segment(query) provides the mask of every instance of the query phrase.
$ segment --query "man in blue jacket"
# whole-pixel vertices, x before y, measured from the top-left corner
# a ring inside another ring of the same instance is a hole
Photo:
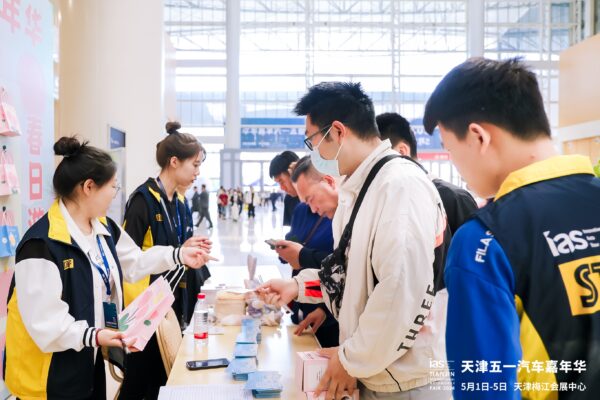
[[[288,196],[295,198],[297,202],[292,212],[290,230],[286,235],[284,240],[280,240],[275,243],[275,250],[283,261],[289,263],[292,268],[292,276],[296,275],[303,268],[320,268],[320,261],[333,252],[333,236],[330,218],[313,213],[307,204],[299,201],[297,192],[292,182],[289,170],[298,160],[298,156],[290,151],[285,151],[274,158],[270,165],[270,174]],[[298,325],[305,318],[318,309],[326,312],[326,319],[315,334],[322,347],[336,347],[339,342],[339,332],[338,323],[328,310],[323,305],[302,304],[293,302],[291,307],[293,311],[292,321]]]
[[[462,176],[473,191],[483,198],[494,198],[455,233],[448,255],[445,276],[449,297],[446,338],[448,364],[454,373],[454,399],[600,399],[600,232],[600,180],[595,177],[589,158],[577,155],[557,156],[535,74],[519,60],[495,61],[475,57],[456,67],[446,75],[434,91],[426,106],[424,120],[425,129],[431,134],[438,125],[443,143]]]

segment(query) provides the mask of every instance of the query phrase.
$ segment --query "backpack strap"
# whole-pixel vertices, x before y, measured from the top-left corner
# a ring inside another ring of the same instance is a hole
[[[348,222],[345,227],[337,247],[335,251],[339,257],[345,258],[345,254],[351,238],[353,229],[353,225],[364,198],[372,182],[381,168],[388,162],[396,158],[401,158],[401,155],[388,155],[379,160],[373,167],[369,173],[362,186]],[[344,261],[343,265],[345,265]]]

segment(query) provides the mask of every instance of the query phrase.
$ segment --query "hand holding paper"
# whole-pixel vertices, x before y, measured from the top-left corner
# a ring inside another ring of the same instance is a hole
[[[262,300],[263,299],[266,303],[281,306],[285,306],[291,301],[297,298],[299,289],[297,282],[293,279],[283,280],[285,279],[273,279],[268,281],[256,289],[256,290]]]
[[[102,329],[98,332],[97,337],[98,345],[105,347],[122,347],[123,343],[122,342],[122,338],[123,334],[121,332],[115,331],[108,329]]]
[[[98,333],[97,339],[99,346],[108,347],[127,347],[127,351],[134,352],[140,351],[135,347],[135,338],[129,342],[123,339],[123,333],[109,329],[101,329]]]
[[[119,328],[123,343],[127,346],[142,351],[164,317],[174,301],[174,296],[168,283],[163,277],[159,277],[127,307],[119,314]]]

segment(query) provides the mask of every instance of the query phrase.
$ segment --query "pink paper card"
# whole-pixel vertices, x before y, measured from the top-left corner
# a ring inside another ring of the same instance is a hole
[[[119,314],[119,330],[124,333],[124,340],[128,343],[134,343],[133,346],[142,352],[147,343],[158,327],[158,325],[165,316],[174,301],[174,297],[170,287],[163,277],[159,277],[127,307]]]

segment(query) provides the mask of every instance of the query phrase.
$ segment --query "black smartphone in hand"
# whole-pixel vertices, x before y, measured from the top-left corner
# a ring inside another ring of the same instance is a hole
[[[267,243],[273,251],[274,249],[275,251],[277,240],[273,239],[269,239],[264,241]]]
[[[208,369],[226,367],[229,365],[229,361],[225,358],[220,358],[218,359],[199,360],[193,361],[187,361],[186,364],[187,369],[191,370],[195,370]]]

